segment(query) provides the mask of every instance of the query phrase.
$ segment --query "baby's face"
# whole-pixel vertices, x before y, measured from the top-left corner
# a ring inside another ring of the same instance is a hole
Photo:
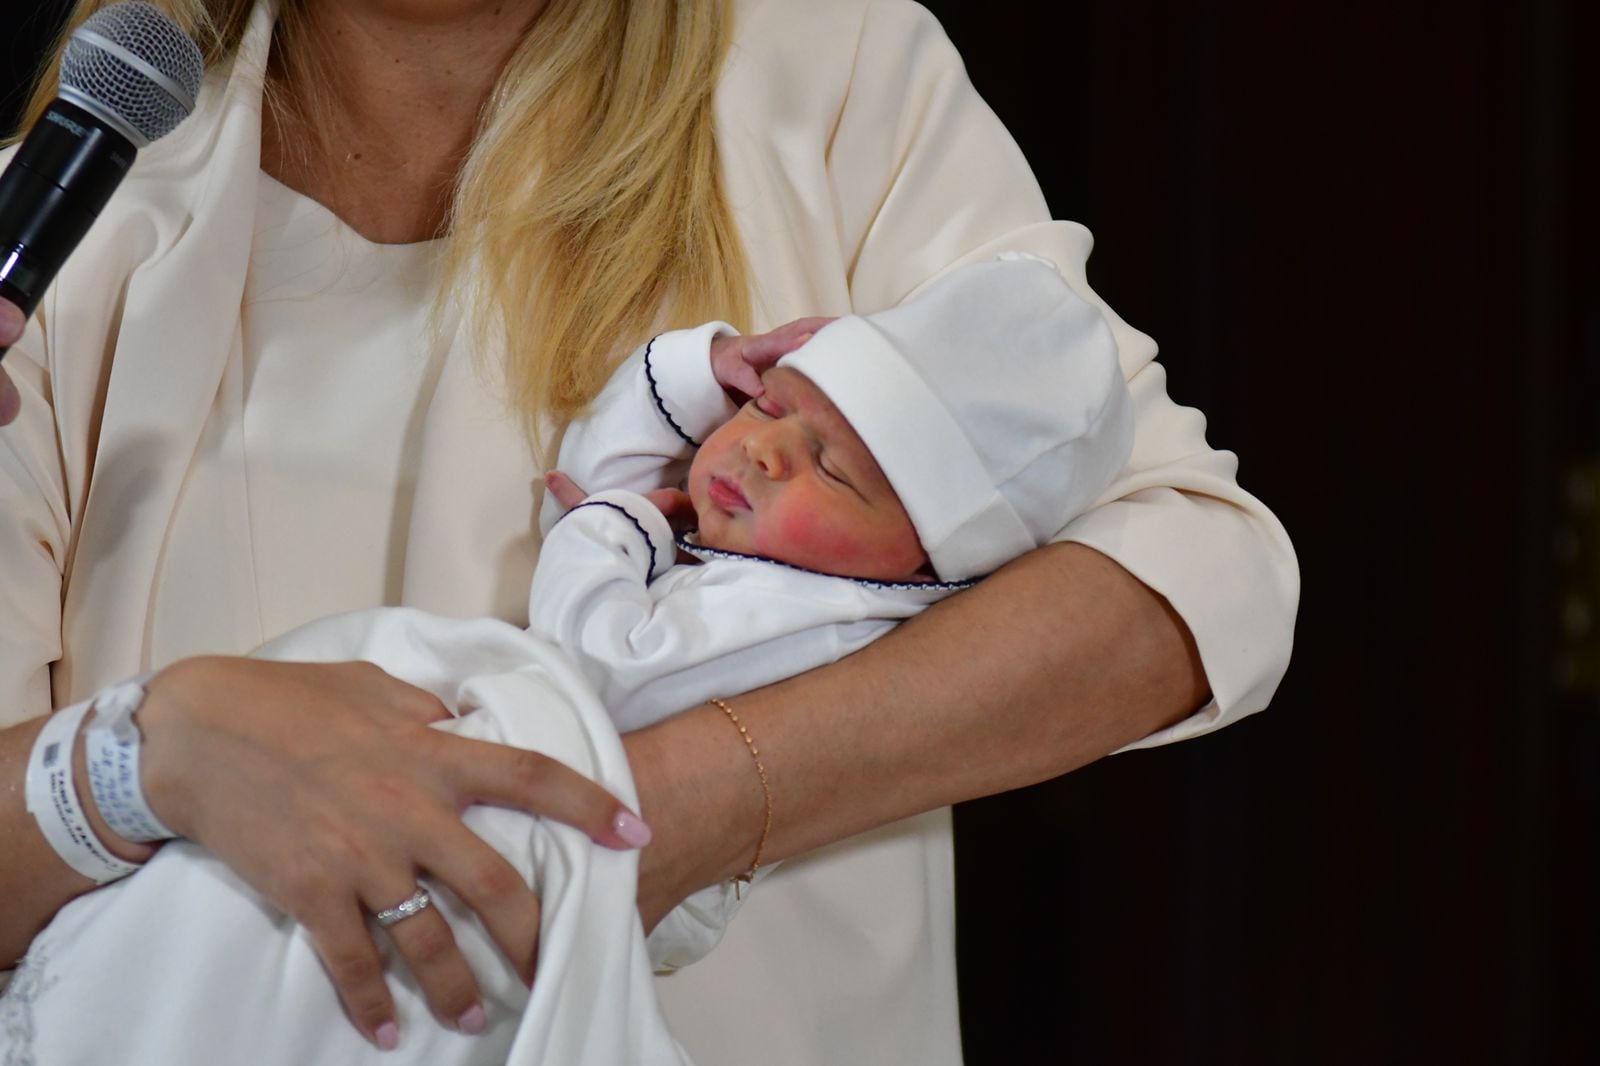
[[[919,580],[927,559],[908,515],[867,447],[831,401],[804,374],[778,366],[763,374],[764,396],[749,403],[708,438],[697,453],[688,476],[688,492],[699,519],[699,541],[707,547],[774,559],[820,572],[883,581]]]

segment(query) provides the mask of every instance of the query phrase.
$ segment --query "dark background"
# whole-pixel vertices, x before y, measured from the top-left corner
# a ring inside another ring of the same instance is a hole
[[[930,3],[967,58],[973,78],[1033,160],[1056,215],[1087,222],[1099,239],[1090,278],[1123,316],[1160,340],[1174,398],[1207,411],[1212,442],[1242,455],[1241,482],[1275,508],[1299,549],[1304,586],[1294,663],[1269,712],[1199,742],[1107,760],[1064,779],[957,810],[963,1021],[970,1063],[1555,1063],[1600,1061],[1588,1014],[1600,998],[1600,316],[1594,139],[1600,92],[1578,49],[1597,38],[1596,6],[1573,0],[1295,3],[1291,0]],[[23,79],[59,6],[50,0],[0,47],[0,80]]]

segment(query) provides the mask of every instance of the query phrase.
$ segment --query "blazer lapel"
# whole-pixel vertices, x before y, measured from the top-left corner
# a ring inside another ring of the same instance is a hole
[[[175,229],[176,237],[130,271],[119,320],[110,322],[110,366],[89,485],[63,606],[63,644],[70,652],[57,667],[56,696],[78,695],[116,678],[163,663],[162,647],[196,647],[187,634],[206,632],[205,646],[247,647],[258,639],[248,544],[242,471],[238,442],[207,440],[206,426],[215,404],[242,402],[237,373],[227,373],[241,364],[240,312],[251,248],[259,170],[261,85],[274,17],[273,4],[260,4],[230,71],[216,76],[195,114],[171,137],[150,147],[92,237],[113,258],[131,245]],[[174,532],[183,533],[184,595],[176,600],[163,588],[162,571]],[[194,528],[174,530],[174,517],[186,496],[185,513],[214,518],[213,540]],[[71,309],[59,310],[57,359],[73,359]],[[74,658],[92,666],[93,677],[73,675]],[[85,298],[105,301],[104,291],[90,291]]]

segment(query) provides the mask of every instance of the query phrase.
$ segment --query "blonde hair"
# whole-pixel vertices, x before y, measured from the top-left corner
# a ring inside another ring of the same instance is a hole
[[[721,185],[713,118],[713,95],[731,32],[727,0],[551,0],[508,62],[485,106],[454,191],[441,292],[462,294],[468,327],[480,350],[506,352],[507,402],[521,414],[536,446],[585,409],[620,361],[650,331],[719,317],[745,328],[752,310],[748,264]],[[154,0],[194,37],[211,65],[235,55],[255,0]],[[296,42],[306,0],[283,0],[274,45],[274,71],[281,75],[314,61]],[[59,47],[31,103],[29,125],[54,96]],[[78,0],[67,31],[111,1]],[[295,111],[314,130],[322,103],[313,98]],[[285,106],[269,91],[269,106]]]

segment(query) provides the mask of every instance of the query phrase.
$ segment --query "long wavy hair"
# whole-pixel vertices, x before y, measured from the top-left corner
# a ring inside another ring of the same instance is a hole
[[[509,60],[480,114],[476,135],[456,181],[447,225],[441,293],[456,293],[479,352],[505,352],[506,401],[523,417],[535,446],[544,444],[592,401],[617,364],[651,329],[721,318],[746,327],[751,303],[749,267],[722,188],[713,120],[713,95],[731,34],[728,0],[551,0]],[[316,132],[329,110],[315,94],[317,53],[306,41],[306,6],[320,0],[281,0],[268,75],[267,107],[293,110],[296,128]],[[210,67],[234,57],[256,0],[152,0],[195,37]],[[32,100],[27,128],[52,98],[66,33],[113,0],[78,0]]]

